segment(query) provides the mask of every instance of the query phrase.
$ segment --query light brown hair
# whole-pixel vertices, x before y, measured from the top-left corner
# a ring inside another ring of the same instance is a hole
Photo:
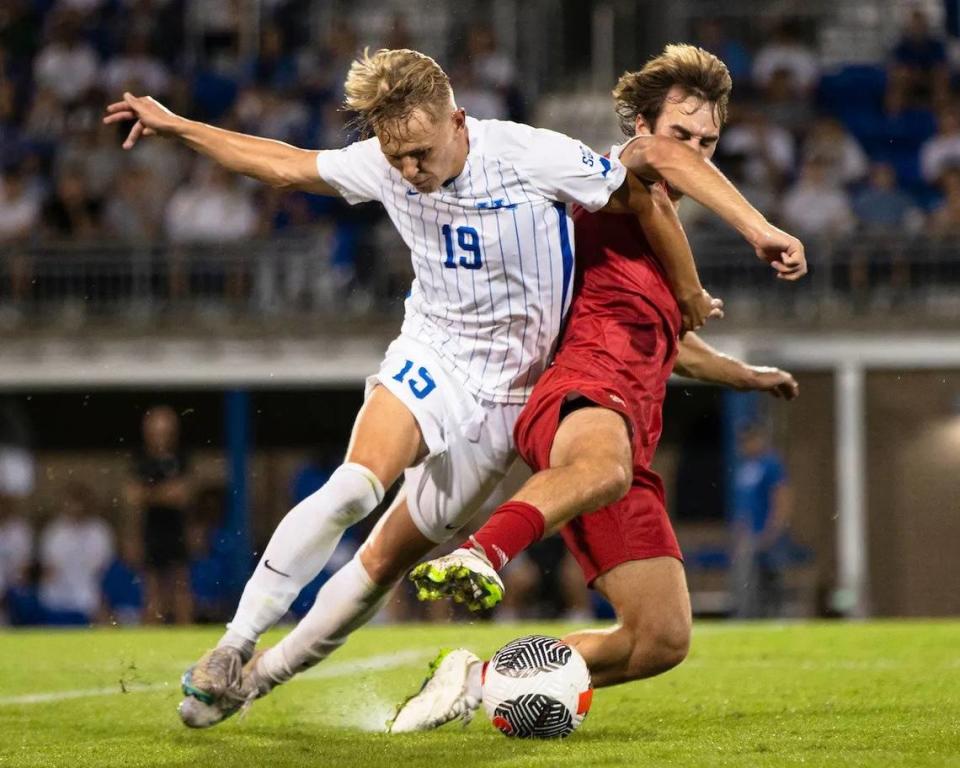
[[[674,44],[666,46],[661,54],[651,59],[638,72],[624,72],[613,91],[621,129],[626,136],[631,137],[635,134],[637,117],[642,116],[652,130],[663,109],[664,102],[670,89],[676,86],[687,95],[715,104],[718,126],[722,127],[726,120],[729,97],[732,89],[732,80],[726,65],[716,56],[698,47],[687,44]]]
[[[414,110],[422,108],[437,118],[452,101],[452,90],[448,76],[434,59],[419,52],[407,49],[381,49],[371,56],[368,49],[364,49],[363,54],[352,63],[345,82],[345,97],[344,108],[357,114],[353,121],[365,137],[372,132],[392,132],[401,126]]]

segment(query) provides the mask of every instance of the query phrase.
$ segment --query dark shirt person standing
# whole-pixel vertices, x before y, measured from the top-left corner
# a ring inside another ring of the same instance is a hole
[[[179,441],[180,423],[172,407],[160,405],[147,410],[143,419],[143,447],[134,458],[128,492],[129,503],[139,512],[143,551],[145,599],[144,623],[157,623],[171,618],[175,624],[189,624],[193,617],[193,603],[190,585],[186,539],[187,517],[192,500],[192,485],[189,472],[189,461]]]

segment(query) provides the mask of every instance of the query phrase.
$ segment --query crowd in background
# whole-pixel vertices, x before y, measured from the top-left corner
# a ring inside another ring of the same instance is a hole
[[[124,129],[100,124],[105,105],[127,91],[155,96],[180,114],[307,147],[337,147],[355,138],[340,111],[342,80],[350,61],[363,46],[416,46],[407,18],[397,15],[382,40],[359,40],[348,17],[334,22],[321,45],[311,39],[304,2],[280,0],[265,4],[256,56],[244,56],[235,2],[186,3],[182,0],[5,0],[0,9],[0,228],[0,296],[18,304],[36,291],[32,262],[22,251],[46,242],[168,243],[176,248],[198,243],[225,245],[326,224],[332,237],[331,258],[343,288],[358,278],[354,265],[372,213],[352,212],[338,200],[269,189],[220,170],[172,142],[146,141],[126,155],[119,147]],[[755,204],[776,221],[804,236],[845,235],[855,231],[960,233],[960,114],[955,97],[956,72],[947,40],[918,8],[908,15],[903,33],[884,62],[825,72],[818,57],[814,27],[794,19],[779,20],[760,40],[744,41],[722,20],[702,21],[690,37],[725,60],[736,82],[730,121],[716,159]],[[527,120],[535,111],[520,95],[514,61],[499,51],[491,27],[463,21],[457,45],[436,54],[451,75],[459,102],[474,116]],[[170,275],[170,296],[184,292],[187,278]],[[241,296],[246,286],[228,277],[225,292]],[[691,220],[709,230],[710,220],[693,216]]]
[[[180,114],[236,130],[309,147],[338,147],[355,138],[341,109],[343,76],[361,45],[348,19],[337,21],[321,46],[310,41],[303,22],[304,2],[272,2],[272,14],[261,26],[258,56],[241,56],[239,14],[235,2],[186,3],[182,0],[9,0],[0,7],[0,243],[6,268],[0,270],[0,293],[12,297],[14,306],[30,296],[33,273],[30,260],[17,249],[44,243],[167,243],[174,246],[244,243],[253,238],[328,224],[332,234],[332,263],[351,281],[359,233],[366,231],[364,215],[353,214],[338,200],[270,189],[222,170],[173,142],[147,141],[128,154],[119,147],[127,127],[105,126],[100,121],[107,103],[120,99],[124,91],[153,96]],[[445,62],[458,85],[458,97],[471,114],[505,118],[523,117],[511,61],[497,52],[491,29],[474,25],[466,32],[463,52]],[[397,15],[386,38],[364,45],[402,47],[413,46],[405,17]],[[184,29],[189,12],[196,40],[188,56]],[[170,294],[184,293],[185,278],[171,278]],[[227,285],[227,293],[242,293],[243,285]]]
[[[55,484],[56,500],[50,514],[37,514],[37,465],[29,446],[29,427],[13,399],[0,401],[0,624],[77,626],[111,624],[220,622],[228,620],[242,584],[236,577],[237,540],[228,523],[226,492],[221,484],[200,484],[192,466],[191,453],[180,436],[180,416],[167,405],[154,405],[143,414],[140,445],[130,454],[127,470],[119,487],[94,487],[77,476]],[[592,616],[593,607],[573,562],[557,537],[522,558],[505,574],[512,598],[498,613],[499,618],[569,615]],[[323,582],[350,559],[378,516],[374,516],[346,532],[323,571],[292,604],[292,617],[305,615]],[[288,506],[292,507],[325,484],[337,462],[317,452],[294,470],[289,480]],[[441,617],[447,606],[420,606],[409,589],[400,589],[384,618],[395,621]],[[248,575],[258,557],[242,543],[241,580]]]
[[[924,11],[916,7],[908,13],[902,34],[888,53],[886,62],[823,70],[814,45],[814,30],[795,20],[782,20],[758,48],[750,49],[716,21],[704,21],[698,31],[698,42],[727,61],[735,82],[730,121],[718,146],[717,161],[760,210],[805,237],[866,233],[920,232],[944,235],[960,233],[960,110],[956,96],[957,68],[945,35],[932,27]]]

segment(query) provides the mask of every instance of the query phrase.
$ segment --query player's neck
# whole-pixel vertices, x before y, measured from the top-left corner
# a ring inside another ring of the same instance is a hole
[[[465,168],[470,149],[469,128],[465,124],[463,142],[459,156],[452,175],[442,182],[442,186],[446,187],[456,179],[462,173]]]

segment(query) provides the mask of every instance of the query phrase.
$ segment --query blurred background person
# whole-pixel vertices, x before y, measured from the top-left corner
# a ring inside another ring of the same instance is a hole
[[[774,618],[782,616],[784,605],[783,571],[787,564],[785,551],[793,503],[784,463],[778,454],[770,447],[766,430],[761,424],[750,424],[740,431],[738,444],[739,458],[735,476],[735,499],[732,523],[733,551],[731,569],[734,615],[739,618]]]
[[[849,195],[832,175],[830,162],[814,157],[806,161],[799,179],[784,195],[781,211],[783,220],[787,227],[798,231],[808,238],[821,238],[846,235],[853,231],[856,224],[850,204]]]
[[[929,219],[931,233],[939,237],[953,236],[960,235],[960,168],[949,168],[941,174],[939,186],[943,194],[942,200],[933,210]]]
[[[77,482],[71,482],[64,488],[61,511],[44,527],[39,538],[38,556],[41,573],[39,599],[44,615],[44,623],[64,625],[85,625],[98,620],[101,604],[101,585],[103,577],[114,556],[115,541],[112,529],[99,513],[97,499],[89,487]]]
[[[187,624],[193,620],[193,603],[190,581],[187,541],[188,518],[193,500],[193,489],[188,456],[181,444],[179,418],[171,406],[157,405],[146,411],[142,423],[142,445],[135,458],[127,488],[127,500],[138,515],[144,577],[144,623],[156,623],[171,620],[177,624]]]
[[[960,109],[954,104],[940,110],[937,117],[937,133],[922,144],[920,151],[920,164],[923,177],[926,182],[934,185],[938,183],[944,171],[952,167],[960,167]]]

